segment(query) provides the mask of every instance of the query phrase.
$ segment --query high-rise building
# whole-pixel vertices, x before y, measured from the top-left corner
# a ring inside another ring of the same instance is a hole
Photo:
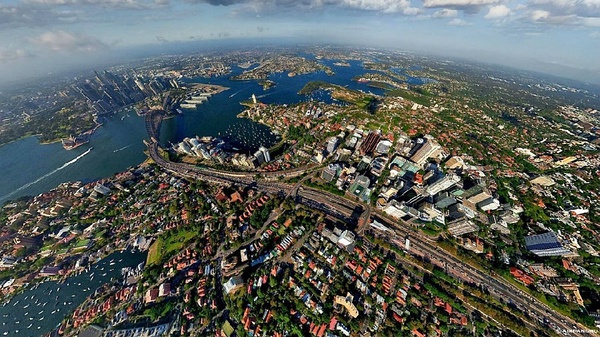
[[[434,140],[432,136],[425,136],[425,141],[423,145],[412,155],[410,159],[418,165],[422,166],[426,163],[428,159],[438,154],[441,150],[441,146]]]
[[[435,195],[442,191],[446,190],[453,186],[460,181],[460,177],[454,174],[449,174],[430,185],[426,187],[426,192],[430,195]]]
[[[263,155],[265,163],[271,161],[270,154],[268,150],[268,149],[263,146],[262,146],[258,148],[260,149],[259,150]]]
[[[339,142],[339,138],[335,137],[331,137],[328,141],[326,147],[327,152],[330,154],[334,152],[338,146]]]
[[[321,178],[328,182],[332,181],[336,178],[339,167],[339,165],[335,164],[329,164],[322,172],[321,174]]]
[[[373,153],[377,145],[381,139],[381,135],[377,132],[371,131],[367,136],[361,144],[359,150],[362,155]]]

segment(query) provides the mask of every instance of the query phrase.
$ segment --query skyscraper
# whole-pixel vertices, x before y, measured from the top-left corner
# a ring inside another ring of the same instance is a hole
[[[430,195],[435,195],[442,191],[446,190],[454,185],[460,181],[460,177],[454,174],[450,174],[437,181],[430,185],[426,188],[426,192]]]
[[[268,150],[268,149],[263,146],[262,146],[258,148],[260,149],[259,150],[263,155],[263,157],[265,162],[269,162],[271,160],[269,151]]]
[[[359,149],[360,153],[364,155],[372,153],[381,139],[381,136],[379,132],[370,132],[364,140],[361,145]]]
[[[426,163],[429,158],[434,156],[438,154],[442,147],[430,136],[428,134],[425,138],[425,143],[412,155],[410,159],[418,165],[422,166]]]
[[[334,152],[338,146],[339,142],[339,138],[335,137],[332,137],[328,140],[326,148],[328,153],[330,154]]]

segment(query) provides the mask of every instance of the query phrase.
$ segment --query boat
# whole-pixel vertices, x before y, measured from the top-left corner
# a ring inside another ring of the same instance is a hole
[[[31,328],[33,324],[32,323],[26,328],[29,329]]]
[[[40,321],[42,321],[44,319],[43,315],[39,320]]]
[[[8,335],[8,333],[10,332],[6,331],[2,334],[4,335]]]

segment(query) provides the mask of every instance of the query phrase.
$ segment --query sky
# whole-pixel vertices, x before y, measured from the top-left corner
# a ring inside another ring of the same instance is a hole
[[[249,41],[285,39],[292,41],[361,45],[432,53],[440,55],[456,56],[549,73],[600,84],[600,0],[0,0],[0,84],[97,63],[122,61],[133,50],[151,47],[167,49],[176,44],[193,44],[199,48],[213,40]]]

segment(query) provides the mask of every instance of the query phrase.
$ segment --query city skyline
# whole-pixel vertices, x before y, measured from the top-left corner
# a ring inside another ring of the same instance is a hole
[[[300,1],[228,0],[156,0],[152,1],[136,0],[17,0],[0,3],[0,73],[3,79],[0,84],[96,64],[125,61],[133,54],[139,58],[146,51],[167,53],[186,44],[200,51],[210,41],[277,41],[281,39],[294,42],[334,43],[380,47],[462,57],[548,73],[598,84],[600,65],[595,61],[600,49],[600,0],[524,0],[516,1],[494,0],[309,0]]]

